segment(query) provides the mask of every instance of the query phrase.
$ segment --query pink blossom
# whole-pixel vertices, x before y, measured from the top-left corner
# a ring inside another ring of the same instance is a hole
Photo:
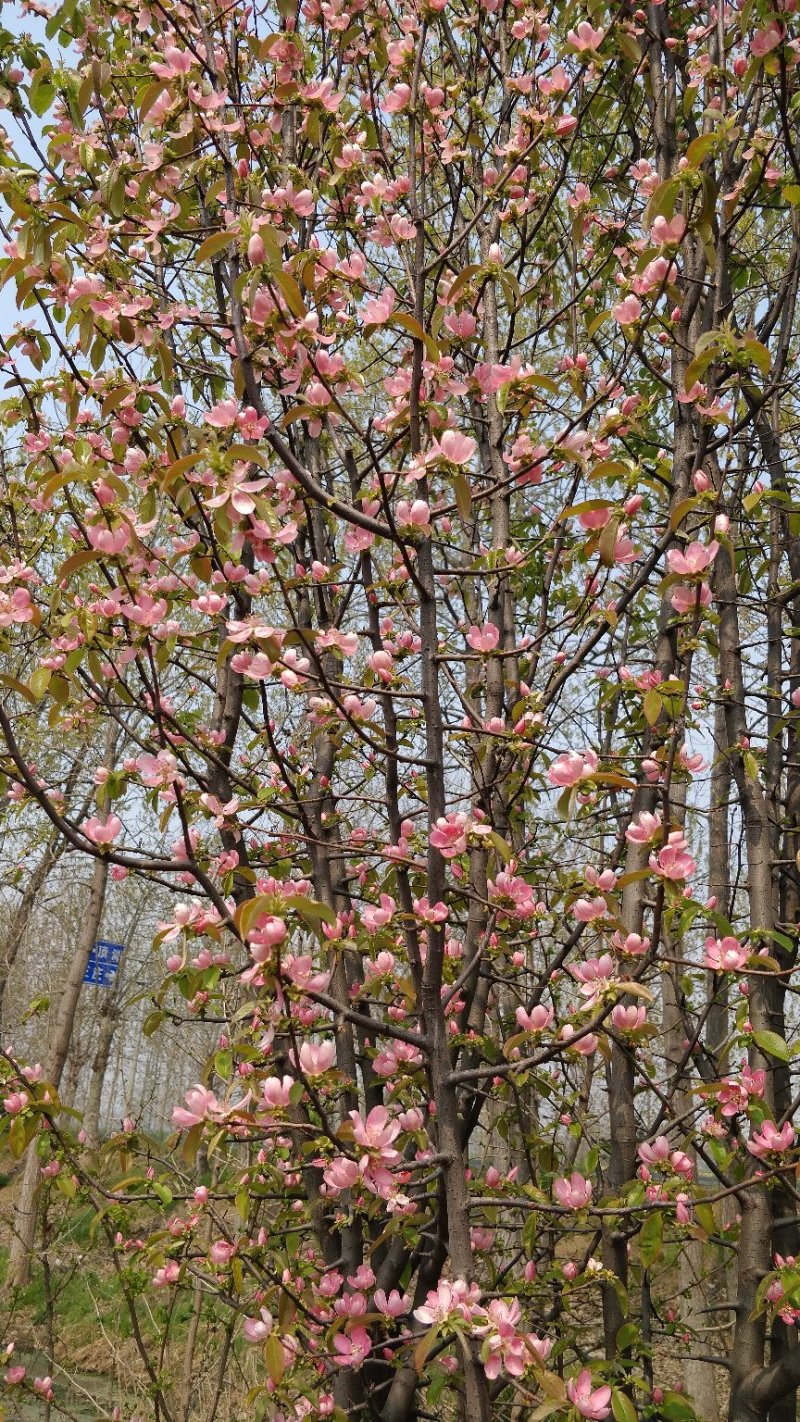
[[[149,594],[140,591],[136,594],[134,603],[120,603],[119,612],[129,620],[143,627],[154,627],[163,619],[167,611],[167,603],[165,598],[153,599]]]
[[[556,1200],[562,1207],[573,1210],[579,1210],[584,1208],[591,1202],[593,1191],[592,1183],[576,1171],[572,1173],[571,1178],[559,1178],[554,1183],[553,1189]]]
[[[199,1083],[186,1091],[185,1095],[186,1107],[175,1107],[172,1113],[172,1119],[175,1124],[182,1129],[190,1129],[195,1125],[208,1118],[217,1116],[220,1110],[219,1102],[213,1092]]]
[[[466,638],[468,645],[478,652],[488,652],[494,649],[498,644],[500,637],[499,629],[493,624],[488,622],[480,626],[472,625],[469,629]]]
[[[604,528],[609,521],[611,516],[611,506],[607,505],[599,508],[584,511],[578,515],[579,522],[584,529],[588,531],[594,531]]]
[[[395,304],[395,294],[393,289],[389,288],[377,298],[367,301],[361,312],[361,317],[365,325],[383,325],[388,321]]]
[[[276,1109],[285,1109],[290,1103],[291,1091],[295,1084],[294,1080],[290,1075],[285,1075],[281,1078],[271,1077],[264,1080],[261,1085],[261,1099],[258,1105],[263,1109],[270,1112]]]
[[[661,245],[678,244],[682,239],[686,230],[686,220],[682,214],[676,214],[671,220],[661,215],[656,217],[651,228],[651,235],[654,241]]]
[[[547,1029],[552,1025],[554,1018],[553,1009],[538,1003],[529,1014],[524,1007],[520,1006],[516,1009],[516,1021],[522,1030],[528,1032],[539,1032]]]
[[[670,600],[673,608],[679,615],[686,615],[695,611],[697,607],[708,607],[711,603],[712,597],[710,587],[706,582],[702,582],[699,586],[681,585],[673,589]]]
[[[795,1132],[790,1122],[786,1122],[779,1131],[773,1122],[767,1119],[763,1123],[760,1130],[753,1133],[747,1143],[747,1150],[758,1159],[770,1153],[781,1153],[792,1148],[795,1140]]]
[[[491,1381],[499,1375],[501,1367],[512,1377],[521,1377],[531,1362],[527,1338],[517,1331],[521,1318],[521,1311],[519,1301],[514,1299],[509,1302],[495,1298],[489,1303],[487,1311],[487,1323],[475,1331],[485,1337],[486,1358],[484,1364],[486,1375]]]
[[[362,921],[368,933],[372,934],[376,933],[390,922],[396,909],[396,903],[392,896],[382,893],[380,897],[380,906],[368,905],[362,910]]]
[[[678,760],[681,767],[688,773],[693,774],[704,769],[707,764],[701,752],[691,753],[685,744],[679,749],[678,756]]]
[[[402,1130],[396,1121],[390,1119],[388,1111],[382,1106],[374,1106],[364,1121],[356,1110],[349,1113],[353,1128],[353,1137],[356,1143],[367,1149],[379,1152],[383,1160],[390,1163],[400,1158],[398,1152],[390,1147]]]
[[[122,830],[122,824],[119,818],[112,813],[103,818],[97,816],[89,818],[83,822],[82,829],[83,834],[96,845],[101,846],[110,845]]]
[[[752,39],[750,46],[750,53],[756,58],[763,58],[782,43],[784,32],[777,20],[772,19],[763,29],[757,30]]]
[[[563,64],[557,64],[550,70],[549,74],[540,78],[538,82],[541,93],[546,97],[556,94],[566,93],[570,87],[570,81]]]
[[[480,1293],[476,1283],[468,1283],[460,1278],[452,1281],[442,1279],[436,1289],[428,1292],[425,1304],[414,1310],[414,1317],[419,1321],[429,1326],[443,1322],[453,1315],[469,1322],[480,1308]]]
[[[399,1317],[407,1313],[411,1304],[411,1299],[409,1295],[402,1295],[394,1288],[387,1297],[384,1289],[376,1289],[374,1295],[374,1302],[377,1309],[386,1316],[393,1318]]]
[[[262,1307],[258,1318],[244,1318],[243,1323],[243,1333],[248,1342],[255,1343],[261,1343],[271,1334],[273,1326],[273,1318],[267,1309]]]
[[[229,1263],[236,1249],[235,1245],[225,1240],[217,1240],[212,1243],[209,1249],[209,1257],[212,1263],[219,1267],[223,1267]]]
[[[334,1065],[336,1058],[336,1047],[334,1042],[330,1040],[319,1044],[305,1043],[300,1047],[299,1060],[300,1069],[308,1076],[318,1076],[329,1070]]]
[[[608,910],[607,902],[601,895],[593,899],[581,898],[577,899],[573,905],[572,912],[579,922],[588,923],[605,915]]]
[[[677,1174],[682,1176],[688,1180],[693,1176],[694,1170],[694,1164],[690,1156],[686,1153],[677,1149],[671,1153],[670,1160],[670,1164],[673,1171]]]
[[[391,114],[400,112],[407,107],[411,97],[411,88],[406,82],[397,85],[386,94],[380,105],[384,112]]]
[[[13,1116],[18,1115],[25,1109],[28,1104],[30,1099],[27,1092],[11,1092],[8,1097],[4,1098],[2,1104],[7,1114]]]
[[[12,590],[10,594],[0,590],[0,626],[6,627],[14,623],[26,623],[34,619],[36,615],[36,609],[31,601],[30,594],[26,588],[18,587]]]
[[[273,948],[284,942],[287,936],[288,930],[284,919],[278,915],[266,914],[261,916],[247,934],[251,955],[256,963],[262,964],[270,960]]]
[[[611,1019],[613,1026],[620,1031],[635,1031],[641,1029],[646,1023],[646,1008],[640,1005],[636,1006],[632,1005],[618,1004],[613,1008]]]
[[[560,1039],[572,1050],[583,1056],[588,1057],[594,1054],[598,1046],[598,1036],[593,1033],[585,1033],[579,1036],[571,1023],[565,1023],[561,1029],[559,1035]]]
[[[667,843],[656,856],[655,852],[649,856],[649,865],[653,872],[667,879],[674,881],[691,878],[697,866],[689,853],[685,838],[681,831],[672,831],[669,836]]]
[[[180,1263],[176,1260],[169,1260],[165,1265],[158,1269],[154,1275],[152,1280],[154,1287],[163,1288],[170,1286],[178,1281],[180,1274]]]
[[[670,1151],[669,1139],[665,1135],[660,1135],[651,1143],[643,1143],[637,1149],[638,1156],[648,1166],[660,1165],[668,1160]]]
[[[431,845],[439,850],[443,857],[451,860],[467,850],[467,817],[462,814],[452,814],[446,817],[439,817],[430,832],[429,839]]]
[[[748,1109],[750,1095],[758,1099],[763,1098],[766,1082],[766,1071],[762,1069],[751,1069],[748,1063],[744,1063],[739,1080],[731,1077],[723,1079],[716,1093],[716,1098],[721,1108],[721,1116],[728,1118]]]
[[[592,1391],[592,1376],[588,1369],[583,1369],[576,1379],[568,1381],[566,1390],[570,1401],[581,1416],[593,1422],[600,1422],[608,1416],[610,1411],[611,1388],[606,1384]]]
[[[581,21],[578,25],[576,30],[570,30],[567,35],[567,42],[580,53],[585,53],[597,51],[605,36],[605,30],[596,30],[586,21]]]
[[[631,325],[638,321],[642,313],[641,303],[635,295],[630,294],[612,308],[612,315],[619,325]]]
[[[190,51],[167,44],[164,49],[164,63],[156,62],[151,63],[150,68],[157,77],[166,80],[174,79],[189,73],[195,61]]]
[[[325,992],[329,984],[331,975],[329,971],[316,971],[310,953],[300,955],[287,955],[283,962],[283,971],[287,978],[295,985],[302,990],[312,992]]]
[[[468,339],[474,335],[477,328],[477,322],[475,316],[470,312],[463,312],[459,313],[451,313],[445,318],[444,325],[453,335],[460,339]]]
[[[361,1367],[364,1361],[368,1356],[372,1346],[369,1334],[363,1325],[358,1325],[345,1332],[335,1333],[333,1341],[334,1347],[338,1355],[337,1361],[340,1366],[347,1367]]]
[[[335,1192],[352,1188],[360,1176],[360,1170],[359,1163],[344,1157],[335,1157],[324,1171],[324,1178],[327,1185]]]
[[[667,555],[667,559],[670,572],[679,576],[692,577],[705,572],[714,560],[719,549],[719,544],[714,539],[707,547],[696,541],[692,541],[683,549],[670,549]]]
[[[625,836],[628,841],[634,843],[645,843],[656,835],[662,826],[662,819],[660,813],[652,813],[645,811],[637,816],[625,832]]]
[[[737,938],[730,936],[726,936],[721,939],[707,938],[705,944],[705,966],[716,972],[726,972],[739,971],[744,965],[750,955],[749,949],[741,944]]]
[[[599,957],[587,959],[585,963],[575,965],[571,970],[574,977],[582,983],[581,994],[588,998],[590,1002],[594,1002],[602,990],[615,980],[616,967],[612,956],[608,953],[604,953]]]
[[[227,399],[219,403],[206,412],[204,418],[206,423],[214,428],[222,430],[231,428],[236,424],[239,408],[235,399]]]
[[[110,528],[104,523],[86,524],[86,536],[91,547],[107,555],[115,555],[124,550],[130,541],[131,535],[129,527],[125,523],[121,523],[115,528]]]
[[[474,456],[477,448],[476,442],[473,438],[453,429],[447,429],[442,434],[439,440],[434,440],[426,458],[426,462],[442,459],[452,464],[462,466],[468,464]]]
[[[597,771],[598,763],[598,758],[595,752],[590,749],[582,752],[574,751],[565,752],[558,756],[548,770],[548,778],[553,785],[563,788],[571,787],[576,784],[582,779],[592,776]]]
[[[396,513],[396,521],[399,526],[406,526],[414,528],[427,528],[430,524],[430,506],[425,500],[417,499],[412,502],[400,501],[397,506]]]

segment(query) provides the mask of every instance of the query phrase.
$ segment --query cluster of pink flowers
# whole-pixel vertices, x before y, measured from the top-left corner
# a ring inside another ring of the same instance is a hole
[[[427,1327],[449,1326],[457,1331],[464,1329],[469,1335],[482,1340],[481,1355],[486,1376],[493,1381],[504,1371],[512,1377],[522,1377],[529,1368],[543,1366],[550,1354],[552,1343],[535,1334],[521,1330],[522,1312],[518,1299],[492,1299],[486,1307],[481,1302],[480,1290],[476,1283],[457,1279],[453,1281],[441,1280],[436,1289],[429,1292],[425,1303],[414,1310],[414,1317]]]

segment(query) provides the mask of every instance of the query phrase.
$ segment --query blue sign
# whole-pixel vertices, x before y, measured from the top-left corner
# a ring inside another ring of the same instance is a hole
[[[119,964],[120,958],[125,946],[105,940],[98,940],[90,955],[83,982],[100,986],[110,986],[114,980]]]

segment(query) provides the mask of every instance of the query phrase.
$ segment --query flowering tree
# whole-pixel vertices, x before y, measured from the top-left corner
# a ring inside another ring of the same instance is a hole
[[[180,1142],[168,1160],[129,1128],[91,1160],[62,1124],[53,1082],[5,1053],[5,1125],[12,1150],[36,1149],[46,1180],[96,1207],[160,1417],[191,1416],[198,1327],[169,1373],[169,1318],[155,1352],[137,1325],[144,1287],[212,1310],[216,1408],[239,1341],[257,1361],[248,1405],[273,1418],[582,1418],[793,1419],[800,1372],[793,995],[800,837],[800,556],[794,499],[800,169],[794,4],[537,7],[526,0],[280,0],[264,3],[65,1],[40,37],[2,32],[4,285],[20,312],[3,336],[2,754],[9,806],[119,878],[139,874],[175,896],[155,942],[166,977],[148,1022],[217,1023],[218,1048],[173,1117]],[[84,747],[95,747],[91,812],[76,818],[64,781]],[[18,1221],[17,1263],[35,1246],[33,1211]],[[58,753],[40,764],[41,718]]]

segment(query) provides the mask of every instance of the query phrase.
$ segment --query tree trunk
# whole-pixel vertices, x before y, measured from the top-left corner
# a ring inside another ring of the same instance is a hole
[[[91,1145],[98,1145],[100,1116],[103,1087],[108,1066],[114,1034],[118,1023],[118,1010],[109,993],[104,998],[100,1008],[98,1041],[91,1067],[91,1074],[83,1120],[84,1130]]]
[[[63,984],[44,1065],[44,1079],[58,1089],[66,1061],[86,969],[100,929],[109,867],[103,858],[98,857],[95,861],[86,911],[79,939]],[[7,1281],[10,1287],[25,1287],[30,1280],[32,1253],[36,1234],[37,1188],[39,1177],[39,1163],[34,1141],[28,1146],[19,1197],[15,1209],[14,1236],[11,1243]]]

